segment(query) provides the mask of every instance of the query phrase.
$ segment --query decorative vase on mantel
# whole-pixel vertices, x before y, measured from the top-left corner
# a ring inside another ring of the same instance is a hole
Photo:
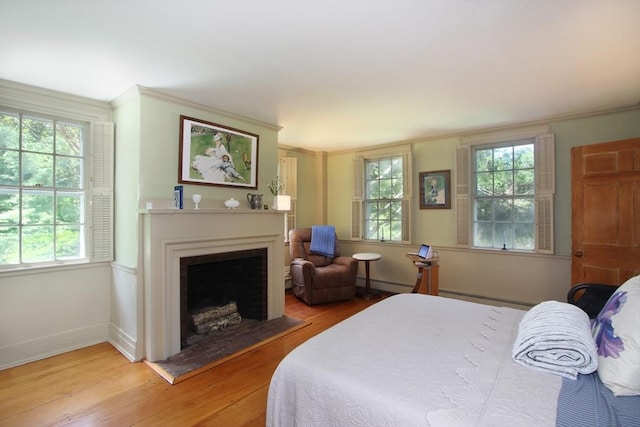
[[[274,198],[272,209],[277,210],[290,210],[290,196],[278,194],[283,189],[284,185],[280,180],[278,175],[274,180],[272,180],[268,187]]]
[[[231,198],[227,200],[224,203],[228,210],[234,210],[238,208],[240,204],[240,202],[239,201],[234,199],[235,198]]]
[[[248,193],[247,195],[247,199],[250,204],[251,209],[260,209],[262,206],[262,198],[263,194],[256,194]]]

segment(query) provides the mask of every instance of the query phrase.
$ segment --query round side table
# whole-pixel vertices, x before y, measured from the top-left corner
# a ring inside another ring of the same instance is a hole
[[[366,299],[380,298],[380,294],[377,293],[375,294],[371,292],[370,281],[370,262],[375,261],[381,259],[381,255],[377,253],[357,253],[352,255],[352,257],[359,261],[364,261],[365,263],[366,280],[365,291],[364,295],[361,296]]]

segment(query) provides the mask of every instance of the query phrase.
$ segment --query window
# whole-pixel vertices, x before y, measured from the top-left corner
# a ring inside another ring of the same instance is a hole
[[[457,153],[457,183],[456,206],[458,222],[457,227],[457,239],[459,244],[476,248],[526,251],[546,253],[553,253],[553,231],[554,155],[554,141],[552,133],[522,138],[512,138],[507,140],[494,136],[500,142],[488,143],[486,139],[459,147]]]
[[[487,248],[533,250],[535,246],[534,229],[535,221],[534,208],[535,196],[534,173],[534,145],[532,139],[503,146],[477,147],[473,149],[474,183],[473,210],[473,246]]]
[[[109,123],[90,123],[64,119],[52,118],[39,114],[0,111],[0,268],[55,264],[93,260],[110,260],[112,256],[111,205],[112,167],[110,167],[113,135],[113,126]],[[101,193],[100,185],[110,188]],[[90,179],[90,169],[94,173]],[[92,143],[90,150],[90,134]]]
[[[365,214],[364,221],[365,239],[395,241],[402,241],[402,225],[403,179],[402,156],[368,160],[365,161]]]
[[[352,213],[352,239],[405,242],[409,240],[410,191],[410,148],[406,147],[398,152],[379,151],[362,153],[355,159],[354,198]]]

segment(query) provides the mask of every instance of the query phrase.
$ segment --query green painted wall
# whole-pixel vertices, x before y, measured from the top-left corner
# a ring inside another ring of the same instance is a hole
[[[126,267],[135,268],[138,262],[138,248],[136,236],[138,235],[138,211],[139,187],[138,183],[140,166],[140,98],[135,94],[125,103],[121,104],[114,108],[115,136],[115,185],[114,200],[116,209],[114,217],[115,225],[115,254],[116,262]]]
[[[116,259],[118,264],[132,268],[138,266],[139,250],[139,212],[148,200],[154,203],[154,208],[166,208],[171,206],[174,186],[178,184],[179,137],[180,115],[192,117],[253,133],[259,135],[258,154],[258,190],[240,188],[185,184],[185,207],[192,207],[191,194],[200,193],[203,199],[202,207],[224,208],[223,202],[232,197],[240,201],[243,208],[248,208],[246,193],[265,193],[264,203],[271,205],[272,201],[267,186],[276,175],[278,162],[277,127],[198,107],[180,101],[158,96],[148,91],[133,91],[113,109],[116,125],[116,201],[115,205]]]
[[[556,254],[571,255],[571,188],[570,151],[572,147],[626,139],[640,136],[640,108],[632,111],[556,122],[551,125],[552,129],[556,136],[556,186],[555,209],[555,236]]]
[[[178,184],[179,138],[180,114],[253,133],[259,135],[258,152],[258,190],[252,190],[241,188],[185,184],[185,205],[193,193],[200,193],[204,201],[213,200],[222,202],[231,197],[245,203],[244,207],[248,207],[246,196],[247,192],[265,194],[264,202],[270,205],[271,201],[267,186],[277,173],[278,156],[277,147],[277,128],[207,110],[201,109],[176,102],[143,95],[141,103],[141,119],[140,194],[141,202],[147,199],[171,199],[174,186]]]
[[[555,234],[556,255],[571,255],[571,235],[570,152],[571,147],[630,138],[640,136],[640,107],[636,109],[587,117],[554,121],[549,124],[556,137],[556,159]],[[455,247],[455,215],[453,199],[451,210],[420,210],[418,204],[419,197],[418,172],[437,170],[451,170],[452,197],[455,197],[455,149],[460,143],[460,135],[412,142],[413,162],[413,184],[412,193],[414,198],[412,240],[415,245],[425,240],[438,247]],[[328,212],[328,223],[335,225],[340,237],[346,239],[350,234],[350,211],[353,181],[351,165],[355,152],[330,153],[327,166],[328,176],[327,196]]]

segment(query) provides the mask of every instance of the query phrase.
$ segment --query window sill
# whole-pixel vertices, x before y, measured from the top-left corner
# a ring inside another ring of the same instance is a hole
[[[84,260],[85,261],[72,262],[56,264],[38,265],[7,267],[0,268],[0,277],[6,277],[21,276],[35,274],[43,274],[63,271],[95,268],[104,265],[109,265],[111,262],[92,262]]]

